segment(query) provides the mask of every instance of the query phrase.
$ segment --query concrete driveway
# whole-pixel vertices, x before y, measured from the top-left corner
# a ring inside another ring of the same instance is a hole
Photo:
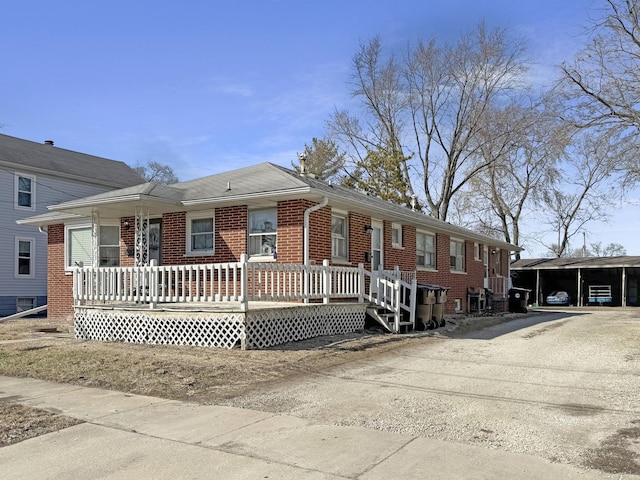
[[[414,348],[395,352],[342,368],[327,375],[312,375],[294,384],[236,399],[231,405],[301,417],[326,424],[361,427],[516,453],[524,453],[556,462],[614,472],[640,473],[640,309],[605,308],[584,310],[545,311],[457,338],[438,334]]]

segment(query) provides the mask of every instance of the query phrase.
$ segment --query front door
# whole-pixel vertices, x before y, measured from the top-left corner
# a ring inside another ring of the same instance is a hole
[[[371,237],[371,270],[376,271],[381,268],[383,268],[383,222],[374,220],[371,223],[372,228]]]
[[[149,222],[149,262],[155,260],[157,265],[161,265],[161,249],[162,245],[161,240],[161,219],[151,219]]]

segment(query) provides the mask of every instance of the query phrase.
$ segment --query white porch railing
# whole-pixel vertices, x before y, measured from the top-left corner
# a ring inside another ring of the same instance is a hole
[[[394,331],[399,333],[402,320],[403,311],[407,312],[409,317],[408,323],[415,327],[416,298],[417,294],[417,281],[415,272],[403,272],[396,269],[394,270],[382,270],[371,272],[363,270],[363,278],[369,278],[369,287],[364,296],[366,300],[394,313]],[[408,283],[403,278],[410,279]]]
[[[411,325],[415,325],[416,275],[404,275],[399,270],[371,272],[366,271],[361,263],[358,267],[330,266],[327,259],[320,265],[309,265],[249,262],[247,256],[243,255],[240,262],[206,264],[132,267],[75,267],[73,274],[73,297],[76,305],[119,302],[149,304],[149,308],[155,308],[158,303],[237,302],[244,311],[248,310],[248,301],[273,301],[308,302],[312,300],[328,303],[333,299],[356,299],[361,302],[369,301],[394,313],[395,330],[399,332],[404,310],[408,313]],[[409,283],[401,278],[410,278]]]
[[[227,302],[238,302],[246,309],[247,301],[298,301],[321,300],[328,304],[330,299],[353,298],[363,301],[363,267],[350,267],[330,266],[327,259],[320,265],[305,266],[296,264],[266,263],[249,262],[244,254],[240,262],[208,264],[130,267],[77,267],[73,273],[73,297],[76,304],[119,302],[149,303],[152,309],[158,303]]]
[[[509,291],[512,287],[512,281],[510,277],[485,277],[484,282],[484,288],[490,289],[495,297],[507,297]]]

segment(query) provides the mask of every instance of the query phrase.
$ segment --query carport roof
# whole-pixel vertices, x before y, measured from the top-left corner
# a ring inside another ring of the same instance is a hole
[[[563,258],[547,258],[521,259],[516,261],[511,264],[511,270],[541,270],[564,269],[568,269],[609,268],[632,267],[640,267],[640,256],[616,256],[614,257],[585,257]]]

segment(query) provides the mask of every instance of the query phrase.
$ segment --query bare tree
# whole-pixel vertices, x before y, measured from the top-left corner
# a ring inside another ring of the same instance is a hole
[[[636,150],[636,154],[624,156],[630,161],[622,166],[629,174],[626,180],[637,181],[640,176],[640,165],[638,161],[637,148],[640,131],[640,0],[603,0],[602,16],[593,23],[589,42],[573,61],[562,65],[563,78],[569,98],[570,114],[579,126],[588,127],[595,125],[617,130],[620,137],[627,140],[630,147]]]
[[[420,198],[434,217],[446,220],[452,199],[474,176],[489,167],[480,154],[480,130],[490,108],[505,99],[512,90],[521,86],[519,80],[525,69],[522,44],[507,35],[503,29],[488,30],[482,22],[476,29],[465,35],[454,45],[438,45],[434,39],[408,47],[404,60],[400,62],[392,55],[385,58],[378,37],[362,46],[354,58],[354,69],[352,94],[361,101],[363,109],[362,119],[345,111],[337,111],[329,121],[329,130],[347,149],[356,164],[363,161],[370,151],[381,149],[391,153],[404,177],[408,195],[415,195],[415,185],[420,185]]]
[[[135,171],[148,182],[152,182],[164,185],[167,185],[179,182],[179,180],[170,166],[151,160],[145,165],[133,167],[134,172]]]
[[[521,235],[521,220],[542,197],[542,192],[557,184],[560,178],[558,163],[562,157],[569,138],[568,131],[551,109],[538,102],[525,106],[519,103],[513,103],[503,108],[490,109],[489,120],[483,123],[480,134],[480,150],[483,160],[488,166],[486,172],[471,179],[463,197],[467,201],[465,211],[473,216],[475,229],[517,245],[523,245],[524,240]],[[501,131],[506,133],[499,135],[494,134]]]
[[[618,156],[616,142],[612,137],[612,132],[604,132],[594,135],[591,130],[580,130],[577,135],[562,165],[564,180],[562,185],[544,190],[540,203],[546,214],[546,222],[557,235],[557,243],[546,245],[555,257],[566,257],[570,251],[570,242],[573,237],[585,229],[585,225],[594,220],[607,221],[606,211],[620,196],[621,192],[615,188],[616,181],[610,181],[615,173],[615,166]]]

